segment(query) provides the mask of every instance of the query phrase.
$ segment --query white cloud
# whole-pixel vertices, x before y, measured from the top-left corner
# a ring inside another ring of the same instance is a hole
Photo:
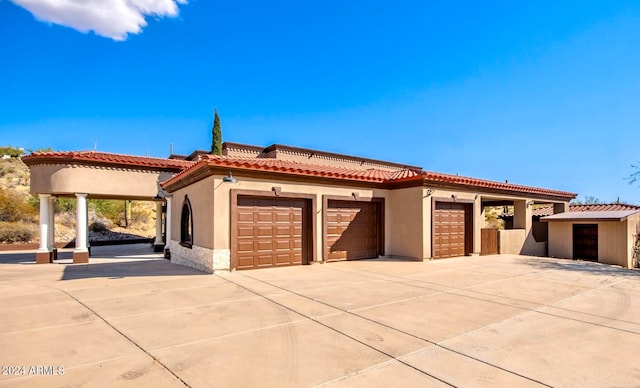
[[[178,4],[186,4],[188,0],[10,0],[16,4],[28,10],[39,20],[67,26],[82,32],[93,30],[96,34],[116,40],[125,40],[128,34],[136,34],[141,32],[142,28],[146,26],[145,16],[152,16],[161,17],[166,16],[173,17],[178,15]]]

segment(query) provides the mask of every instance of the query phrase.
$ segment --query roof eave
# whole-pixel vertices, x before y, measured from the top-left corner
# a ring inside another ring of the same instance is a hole
[[[422,183],[426,186],[431,186],[435,188],[441,188],[458,189],[463,188],[470,189],[474,189],[480,192],[485,193],[522,196],[524,195],[531,197],[548,200],[559,201],[569,201],[577,196],[577,194],[573,193],[556,192],[550,191],[546,193],[542,193],[531,190],[518,190],[516,187],[510,188],[491,187],[478,184],[468,183],[444,182],[427,178],[424,178]]]
[[[352,178],[328,175],[323,173],[311,174],[298,173],[289,171],[265,170],[254,169],[247,167],[221,165],[205,161],[202,161],[199,167],[187,171],[182,175],[178,175],[166,181],[161,183],[161,187],[169,192],[173,192],[213,175],[226,175],[231,172],[235,177],[253,177],[257,178],[272,177],[276,178],[280,180],[292,181],[329,182],[333,184],[340,184],[352,186],[379,188],[384,188],[384,182],[381,180]]]
[[[36,165],[47,164],[53,165],[58,164],[81,165],[100,166],[118,167],[143,169],[152,171],[179,172],[184,170],[188,166],[168,165],[161,166],[155,165],[151,165],[140,163],[132,163],[113,161],[109,161],[97,160],[82,156],[74,155],[62,155],[58,156],[54,155],[41,155],[33,154],[22,157],[22,160],[29,168]]]
[[[551,216],[547,216],[545,217],[541,217],[540,220],[542,222],[620,222],[626,220],[629,216],[621,217],[615,217],[593,218],[547,218]]]

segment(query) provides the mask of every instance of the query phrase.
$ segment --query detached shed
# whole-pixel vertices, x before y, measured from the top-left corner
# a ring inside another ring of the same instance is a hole
[[[607,264],[619,265],[626,268],[632,268],[637,266],[637,257],[634,257],[634,245],[640,231],[640,209],[632,209],[630,210],[583,211],[571,211],[543,217],[540,221],[548,223],[549,239],[548,244],[549,256],[553,257],[589,260]]]

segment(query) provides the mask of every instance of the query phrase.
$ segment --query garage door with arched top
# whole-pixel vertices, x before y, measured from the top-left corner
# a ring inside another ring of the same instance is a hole
[[[325,260],[338,260],[376,258],[381,253],[380,238],[380,226],[382,221],[380,215],[380,202],[349,201],[337,200],[328,200],[326,209],[324,246],[325,246]]]
[[[464,256],[467,252],[466,244],[467,240],[467,218],[467,205],[460,203],[436,202],[433,214],[433,258],[444,258],[460,256]]]
[[[305,217],[307,217],[307,201],[303,199],[285,199],[250,197],[239,196],[237,200],[236,215],[236,245],[237,269],[248,269],[301,264],[307,261],[307,252],[306,245],[309,233],[305,228]]]

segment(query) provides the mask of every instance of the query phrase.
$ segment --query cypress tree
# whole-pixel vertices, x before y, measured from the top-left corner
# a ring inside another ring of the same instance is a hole
[[[220,119],[216,108],[214,114],[214,120],[213,125],[212,134],[211,155],[222,155],[222,139]]]

